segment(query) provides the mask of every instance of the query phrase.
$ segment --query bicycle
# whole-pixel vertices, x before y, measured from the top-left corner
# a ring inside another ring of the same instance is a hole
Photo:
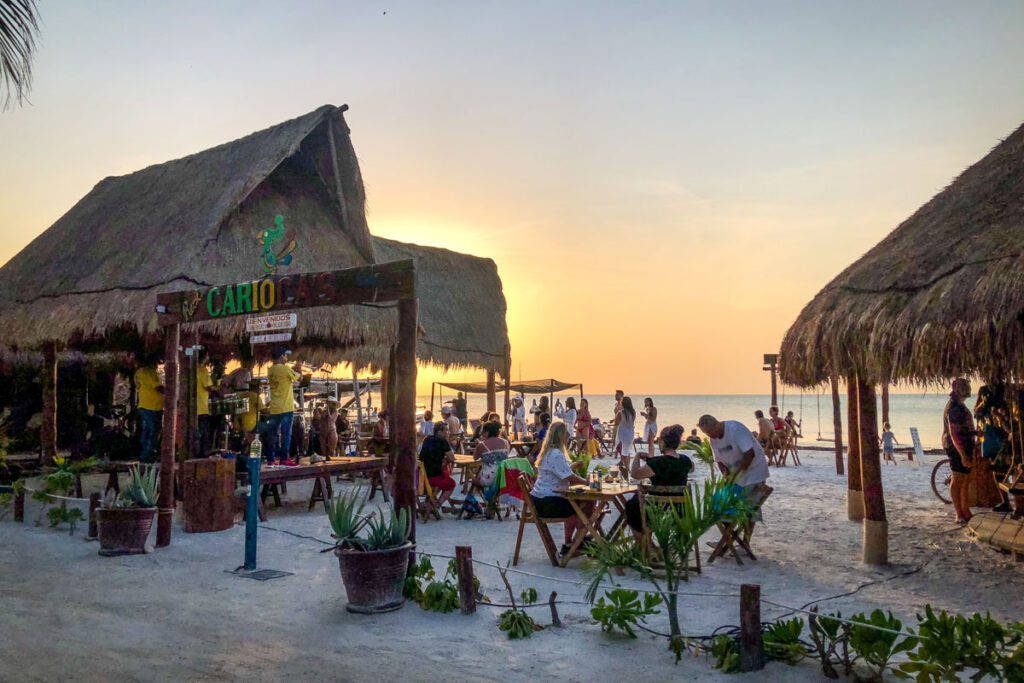
[[[936,497],[945,504],[952,504],[952,499],[949,492],[949,488],[952,476],[952,472],[949,459],[945,458],[936,463],[931,474],[931,488]]]

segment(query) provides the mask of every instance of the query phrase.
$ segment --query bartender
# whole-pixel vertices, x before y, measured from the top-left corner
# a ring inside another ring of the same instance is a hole
[[[301,377],[298,371],[302,366],[297,361],[290,369],[286,364],[291,351],[281,346],[273,351],[274,362],[267,373],[270,390],[268,437],[269,446],[266,457],[268,465],[296,466],[296,462],[290,457],[294,410],[294,402],[293,383]]]

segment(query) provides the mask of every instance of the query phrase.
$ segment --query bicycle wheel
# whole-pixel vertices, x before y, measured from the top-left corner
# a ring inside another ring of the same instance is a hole
[[[948,458],[938,461],[932,470],[931,479],[931,487],[935,496],[945,504],[952,504],[952,499],[949,490],[952,472]]]

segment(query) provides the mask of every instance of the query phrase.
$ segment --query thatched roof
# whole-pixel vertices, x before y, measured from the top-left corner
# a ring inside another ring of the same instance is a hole
[[[786,382],[807,387],[825,381],[830,374],[845,375],[857,372],[874,381],[936,382],[959,374],[978,375],[985,379],[1024,377],[1024,139],[1023,125],[977,163],[973,165],[860,259],[843,271],[808,303],[786,334],[781,349],[781,377]]]
[[[274,217],[284,215],[285,227],[295,231],[296,247],[291,265],[281,267],[281,273],[333,270],[391,259],[377,259],[366,221],[364,187],[343,114],[347,107],[323,106],[308,114],[211,149],[123,176],[106,178],[55,223],[0,269],[0,346],[27,350],[51,341],[84,349],[132,348],[148,342],[152,347],[159,332],[154,311],[156,293],[256,279],[264,275],[258,231],[274,227]],[[371,307],[343,307],[300,311],[295,344],[311,358],[328,362],[350,359],[357,347],[361,358],[385,359],[394,340],[395,312]],[[481,346],[462,355],[453,350],[437,355],[424,343],[420,358],[442,364],[476,364],[491,346]],[[242,318],[202,325],[204,333],[229,340],[243,339]],[[498,323],[489,313],[468,307],[462,328],[484,327]],[[442,341],[446,333],[426,315],[433,307],[422,305],[421,323]],[[485,282],[501,298],[501,331],[504,335],[504,302],[496,274]],[[461,272],[453,257],[449,277],[457,281]],[[471,273],[466,286],[484,283]],[[422,272],[418,278],[429,285],[432,275]],[[484,367],[501,367],[497,361]]]

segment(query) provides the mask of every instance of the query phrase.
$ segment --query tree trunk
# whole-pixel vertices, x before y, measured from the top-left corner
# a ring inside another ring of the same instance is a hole
[[[881,473],[881,457],[878,436],[877,401],[874,386],[858,378],[858,399],[860,454],[864,508],[864,529],[863,560],[866,564],[877,565],[888,563],[888,534]]]
[[[395,508],[406,510],[411,524],[410,540],[415,542],[416,499],[415,480],[416,457],[415,448],[415,418],[416,384],[417,300],[400,300],[398,307],[398,338],[395,350],[395,413],[393,422],[395,435]]]
[[[864,508],[861,471],[857,381],[855,377],[847,377],[847,404],[848,454],[847,463],[848,489],[847,504],[849,521],[862,521],[864,516]]]
[[[841,410],[838,382],[837,378],[833,376],[830,380],[832,399],[834,430],[835,459],[837,475],[843,476],[844,472],[844,465],[843,444]]]
[[[176,324],[165,328],[164,377],[164,410],[162,418],[162,428],[157,528],[156,547],[163,547],[170,544],[174,509],[174,479],[179,397],[179,366],[180,326]]]
[[[889,389],[889,383],[883,383],[881,390],[881,397],[882,423],[885,424],[890,422],[890,412]]]
[[[44,345],[43,354],[42,377],[42,422],[40,428],[41,460],[44,466],[52,465],[53,461],[57,454],[57,371],[56,348],[54,342],[48,342]]]

